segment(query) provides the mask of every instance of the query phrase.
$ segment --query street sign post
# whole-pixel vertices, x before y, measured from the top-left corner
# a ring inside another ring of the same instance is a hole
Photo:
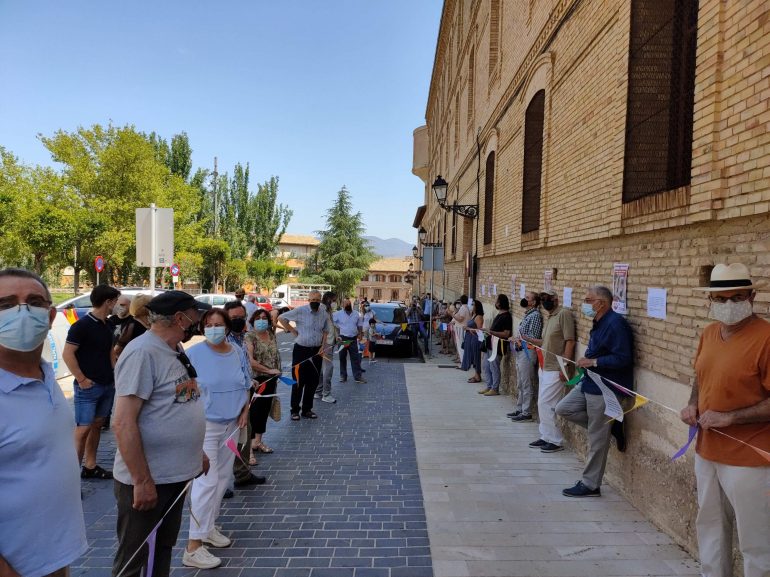
[[[102,256],[96,256],[94,261],[94,265],[96,272],[96,286],[100,285],[99,284],[99,275],[104,269],[105,264],[104,260]]]
[[[180,269],[178,264],[175,263],[171,265],[170,270],[172,277],[172,281],[175,289],[179,279],[179,275]]]
[[[174,234],[173,209],[167,208],[157,208],[154,203],[148,208],[136,208],[136,254],[137,266],[150,267],[150,285],[151,295],[155,294],[156,277],[155,272],[156,267],[167,267],[174,260]]]

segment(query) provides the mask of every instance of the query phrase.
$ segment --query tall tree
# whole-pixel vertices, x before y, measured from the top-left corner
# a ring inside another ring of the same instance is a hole
[[[190,145],[188,136],[185,131],[172,137],[168,162],[168,166],[172,174],[178,175],[186,182],[188,182],[192,168],[192,149]]]
[[[376,258],[368,243],[363,237],[365,230],[360,212],[353,213],[351,197],[345,186],[337,194],[337,199],[327,212],[326,217],[327,228],[317,232],[321,239],[317,252],[317,267],[320,276],[326,282],[332,285],[339,296],[352,296],[354,288],[368,272],[368,267]]]

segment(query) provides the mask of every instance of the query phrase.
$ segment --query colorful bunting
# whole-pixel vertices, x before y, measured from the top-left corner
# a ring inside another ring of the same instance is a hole
[[[297,384],[296,380],[286,376],[279,376],[278,379],[283,383],[287,385],[292,386]]]
[[[149,536],[147,540],[149,551],[148,550],[147,572],[146,577],[152,577],[153,573],[155,556],[155,550],[158,525],[152,531]]]
[[[698,428],[697,425],[690,425],[689,430],[688,436],[688,440],[685,445],[680,448],[672,457],[671,460],[673,461],[681,457],[686,453],[696,436]]]

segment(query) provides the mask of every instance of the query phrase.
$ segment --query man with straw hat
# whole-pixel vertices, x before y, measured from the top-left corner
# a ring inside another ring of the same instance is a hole
[[[717,321],[707,326],[701,336],[694,362],[696,377],[688,405],[681,412],[682,421],[692,426],[698,426],[695,463],[699,510],[696,523],[703,576],[724,577],[732,575],[733,556],[732,551],[733,520],[730,510],[734,513],[740,549],[743,556],[745,577],[770,576],[770,323],[757,317],[752,310],[757,288],[764,285],[752,282],[748,268],[739,262],[728,265],[718,263],[712,270],[709,286],[699,288],[707,292],[710,303],[710,317]]]

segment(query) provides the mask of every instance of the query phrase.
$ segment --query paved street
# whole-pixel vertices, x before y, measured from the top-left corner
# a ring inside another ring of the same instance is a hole
[[[546,455],[525,446],[537,436],[535,424],[512,425],[504,416],[512,404],[508,397],[487,398],[476,395],[476,386],[465,383],[467,374],[430,364],[383,359],[366,369],[367,384],[333,382],[337,405],[318,404],[319,420],[269,422],[266,442],[275,448],[275,454],[260,456],[256,472],[269,478],[265,486],[236,491],[235,497],[225,502],[219,522],[235,543],[228,549],[215,551],[225,562],[211,575],[233,577],[439,577],[623,575],[698,575],[697,564],[611,488],[604,485],[602,498],[578,500],[561,497],[561,490],[579,478],[581,465],[571,451]],[[114,550],[115,507],[110,482],[86,481],[84,503],[91,549],[73,568],[73,576],[108,576]],[[172,575],[206,575],[180,566],[187,524],[185,519]],[[110,466],[115,444],[111,433],[105,434],[99,461]],[[280,388],[286,416],[289,387]],[[289,344],[282,344],[284,361],[289,364]]]

